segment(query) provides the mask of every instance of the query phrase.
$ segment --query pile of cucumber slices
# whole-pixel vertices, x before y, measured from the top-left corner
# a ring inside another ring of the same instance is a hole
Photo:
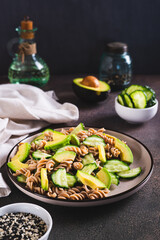
[[[132,85],[122,91],[121,94],[118,95],[118,101],[121,105],[126,106],[132,108],[138,108],[142,109],[150,107],[156,104],[156,98],[155,91],[151,88],[148,86],[136,85]]]

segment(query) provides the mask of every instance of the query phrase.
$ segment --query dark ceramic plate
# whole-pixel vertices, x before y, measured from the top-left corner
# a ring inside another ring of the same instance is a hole
[[[127,142],[128,145],[131,149],[133,153],[134,159],[133,163],[129,166],[132,168],[139,167],[143,168],[141,174],[137,177],[133,179],[129,180],[121,180],[118,186],[113,185],[110,190],[110,192],[107,197],[103,199],[89,200],[77,201],[69,200],[53,199],[43,195],[31,192],[31,191],[26,189],[24,184],[18,182],[12,174],[11,170],[7,167],[8,176],[16,187],[21,191],[27,195],[40,201],[56,205],[66,206],[73,207],[79,207],[96,206],[100,205],[109,204],[120,200],[130,196],[135,193],[143,187],[149,179],[152,173],[153,167],[153,161],[152,156],[148,149],[140,142],[132,137],[122,133],[110,130],[106,130],[106,133],[116,137]],[[9,154],[7,158],[7,163],[14,156],[17,149],[18,142],[13,148]],[[41,133],[37,134],[33,135],[24,139],[23,142],[30,142]],[[58,131],[60,129],[54,129]]]

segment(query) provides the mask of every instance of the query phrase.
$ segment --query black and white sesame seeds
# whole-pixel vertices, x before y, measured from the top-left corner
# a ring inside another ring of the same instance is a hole
[[[47,226],[45,222],[39,217],[33,214],[20,212],[16,212],[18,213],[8,213],[2,216],[0,216],[0,240],[36,240],[43,236],[47,230]]]

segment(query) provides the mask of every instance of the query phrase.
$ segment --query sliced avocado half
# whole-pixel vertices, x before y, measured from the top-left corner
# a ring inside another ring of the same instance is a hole
[[[76,95],[83,100],[88,101],[96,102],[105,100],[108,96],[108,94],[110,91],[111,90],[109,85],[106,82],[102,81],[99,80],[99,87],[96,88],[92,87],[86,86],[82,84],[81,83],[83,79],[84,78],[77,78],[73,80],[73,89]]]

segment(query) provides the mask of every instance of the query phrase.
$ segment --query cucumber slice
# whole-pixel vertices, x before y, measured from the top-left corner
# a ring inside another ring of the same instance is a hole
[[[68,188],[68,186],[66,172],[65,168],[61,169],[61,168],[59,169],[54,172],[53,173],[51,176],[51,178],[54,184],[59,187]]]
[[[106,154],[105,149],[103,145],[98,145],[99,156],[99,160],[104,163],[105,161],[106,163]]]
[[[23,183],[27,182],[26,181],[26,178],[28,178],[24,175],[20,175],[18,176],[17,177],[17,181]]]
[[[77,181],[77,180],[75,176],[70,174],[71,173],[66,173],[67,183],[69,187],[73,187]]]
[[[76,134],[72,134],[71,137],[71,142],[70,140],[71,144],[78,146],[80,145],[80,143],[79,139]]]
[[[125,106],[132,108],[134,107],[134,106],[130,97],[128,94],[125,94],[123,95],[124,99]]]
[[[147,103],[147,98],[145,93],[143,92],[145,91],[137,90],[135,91],[130,94],[130,96],[131,98],[135,107],[136,108],[138,108],[142,109],[146,107]]]
[[[91,174],[94,170],[98,168],[97,164],[95,163],[91,163],[89,164],[84,166],[82,170],[80,170],[86,173]]]
[[[65,148],[70,147],[78,147],[75,145],[65,145],[65,146],[58,149],[57,149],[56,153],[62,152],[66,151]],[[68,151],[68,150],[67,149],[67,151]]]
[[[116,174],[120,177],[123,178],[133,178],[138,176],[141,172],[141,168],[139,167],[136,168],[124,171],[122,171]]]
[[[110,172],[118,172],[125,171],[130,169],[128,165],[125,163],[119,160],[110,160],[103,166]]]
[[[32,156],[35,160],[39,160],[43,158],[47,159],[52,157],[52,155],[45,153],[39,150],[38,150],[34,152],[33,151]]]
[[[95,161],[95,159],[92,153],[90,153],[86,155],[85,156],[82,161],[82,162],[84,166],[88,164],[96,162]]]
[[[96,175],[97,178],[105,184],[108,189],[110,188],[111,182],[111,178],[110,174],[107,170],[106,168],[102,168]]]
[[[147,102],[147,107],[151,107],[155,105],[156,103],[156,99],[152,98]]]
[[[85,173],[81,170],[78,170],[77,172],[77,176],[78,178],[83,184],[88,186],[92,188],[92,189],[96,189],[97,188],[102,189],[106,188],[106,185],[97,178],[92,176],[92,175]]]
[[[126,105],[124,103],[123,96],[124,95],[120,94],[118,96],[118,101],[122,106]]]
[[[105,146],[106,145],[104,139],[96,135],[94,135],[87,137],[83,142],[83,144],[89,146],[94,146],[92,147],[100,145]]]
[[[119,183],[119,177],[115,174],[111,172],[109,172],[109,173],[111,177],[111,184],[113,184],[118,185]]]
[[[129,96],[132,92],[139,90],[144,91],[144,87],[140,85],[133,85],[129,86],[126,90],[126,92]]]
[[[76,127],[75,128],[71,133],[71,135],[73,134],[77,134],[76,135],[81,131],[85,129],[84,126],[84,125],[85,124],[81,123]]]
[[[155,98],[155,91],[151,88],[148,86],[144,86],[144,91],[147,97],[147,101],[148,101],[152,98],[156,99]]]
[[[75,157],[76,157],[76,153],[72,151],[62,151],[64,152],[59,152],[54,154],[52,158],[56,161],[59,162],[61,162],[65,160],[69,159],[73,161],[74,161]]]

